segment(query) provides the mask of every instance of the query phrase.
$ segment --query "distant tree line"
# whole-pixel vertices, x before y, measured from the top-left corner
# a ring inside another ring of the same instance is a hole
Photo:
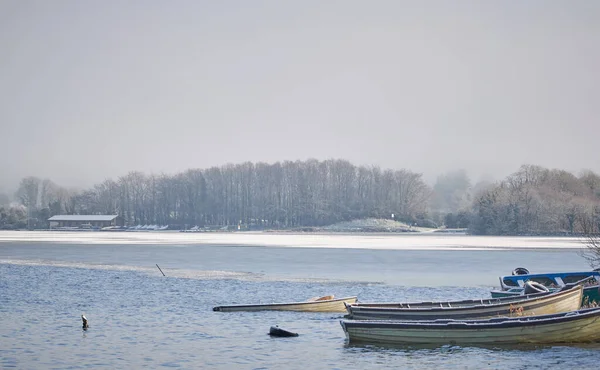
[[[579,177],[563,170],[549,169],[532,165],[524,165],[515,173],[509,176],[503,181],[475,195],[471,210],[472,214],[470,228],[473,233],[487,235],[536,235],[561,234],[597,234],[600,230],[600,177],[592,171],[584,171]]]
[[[48,180],[30,176],[22,179],[16,195],[21,207],[0,206],[0,228],[24,227],[47,227],[46,219],[55,214],[117,214],[129,225],[148,224],[169,225],[173,228],[238,225],[248,228],[289,228],[325,225],[362,218],[390,218],[414,225],[432,227],[463,228],[474,234],[487,235],[527,235],[600,234],[600,176],[590,171],[585,171],[578,176],[566,171],[525,164],[518,171],[499,182],[483,181],[473,185],[465,171],[453,171],[440,176],[431,189],[423,180],[421,175],[407,170],[383,170],[378,167],[356,166],[345,160],[308,160],[267,163],[246,163],[201,169],[193,169],[173,175],[157,175],[132,172],[115,180],[107,180],[88,189],[76,191],[61,187]]]
[[[107,180],[85,191],[70,191],[47,180],[31,177],[22,179],[17,194],[19,202],[34,212],[36,224],[42,224],[51,216],[57,214],[119,214],[128,225],[147,224],[170,225],[176,228],[211,225],[243,225],[260,228],[264,227],[283,228],[326,225],[342,221],[369,217],[390,218],[393,213],[397,219],[414,223],[424,219],[427,213],[431,191],[419,174],[406,170],[383,170],[377,167],[354,166],[346,160],[306,161],[263,163],[245,163],[205,169],[193,169],[173,175],[147,175],[140,172],[131,172],[115,180]]]

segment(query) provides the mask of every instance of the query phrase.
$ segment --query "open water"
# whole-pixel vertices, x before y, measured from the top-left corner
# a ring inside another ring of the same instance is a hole
[[[343,314],[288,312],[224,313],[211,311],[215,305],[296,301],[334,293],[337,297],[357,295],[361,301],[410,301],[462,299],[488,297],[490,289],[498,285],[498,276],[508,274],[516,267],[523,266],[534,272],[587,270],[588,266],[578,252],[580,244],[577,240],[558,238],[486,238],[465,236],[385,235],[298,235],[232,234],[188,235],[183,233],[1,232],[0,237],[0,368],[35,369],[124,369],[147,368],[218,369],[432,369],[597,369],[600,344],[577,345],[492,347],[408,347],[348,345],[339,322]],[[301,334],[294,338],[271,338],[267,334],[272,324]],[[82,330],[80,314],[85,314],[91,325],[87,331]]]

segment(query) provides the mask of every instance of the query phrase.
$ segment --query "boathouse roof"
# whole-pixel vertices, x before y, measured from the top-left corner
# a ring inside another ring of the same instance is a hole
[[[48,221],[111,221],[118,217],[118,215],[56,215],[49,218]]]

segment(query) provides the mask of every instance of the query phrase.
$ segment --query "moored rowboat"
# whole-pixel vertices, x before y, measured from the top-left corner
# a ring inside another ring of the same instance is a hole
[[[446,344],[473,345],[529,343],[536,344],[592,342],[600,340],[600,307],[558,314],[512,318],[496,318],[484,320],[446,320],[412,321],[403,322],[397,321],[365,321],[341,320],[341,325],[350,343],[418,344],[430,344],[441,345]]]
[[[501,316],[526,316],[552,314],[577,310],[581,308],[583,287],[579,285],[575,287],[551,294],[545,293],[494,299],[488,299],[448,302],[398,303],[371,303],[347,304],[346,309],[348,313],[348,318],[367,320],[419,320],[442,319],[480,319]]]
[[[491,294],[492,298],[515,296],[521,295],[528,291],[527,286],[529,283],[540,284],[548,290],[552,292],[557,291],[567,286],[573,286],[579,284],[584,284],[583,297],[584,303],[593,305],[600,303],[600,271],[595,271],[579,272],[546,273],[538,274],[528,274],[529,271],[523,268],[518,268],[513,271],[513,275],[500,277],[500,288],[492,289]]]
[[[323,312],[345,312],[345,304],[351,304],[357,302],[357,297],[336,298],[333,296],[326,296],[321,298],[313,298],[307,301],[303,302],[282,303],[264,304],[235,305],[225,306],[217,306],[213,308],[213,311],[227,312],[248,311],[262,311],[266,310],[289,311]]]
[[[528,270],[523,268],[518,268],[514,270],[512,275],[504,276],[499,277],[501,290],[508,290],[512,288],[523,288],[527,281],[533,281],[549,287],[561,288],[569,284],[577,283],[585,279],[594,278],[600,282],[600,271],[566,272],[542,273],[534,274],[530,274]]]

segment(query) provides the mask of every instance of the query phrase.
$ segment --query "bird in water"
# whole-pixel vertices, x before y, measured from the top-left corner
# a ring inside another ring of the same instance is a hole
[[[86,319],[85,315],[81,315],[81,316],[83,323],[82,328],[85,330],[89,328],[89,326],[87,318]]]

